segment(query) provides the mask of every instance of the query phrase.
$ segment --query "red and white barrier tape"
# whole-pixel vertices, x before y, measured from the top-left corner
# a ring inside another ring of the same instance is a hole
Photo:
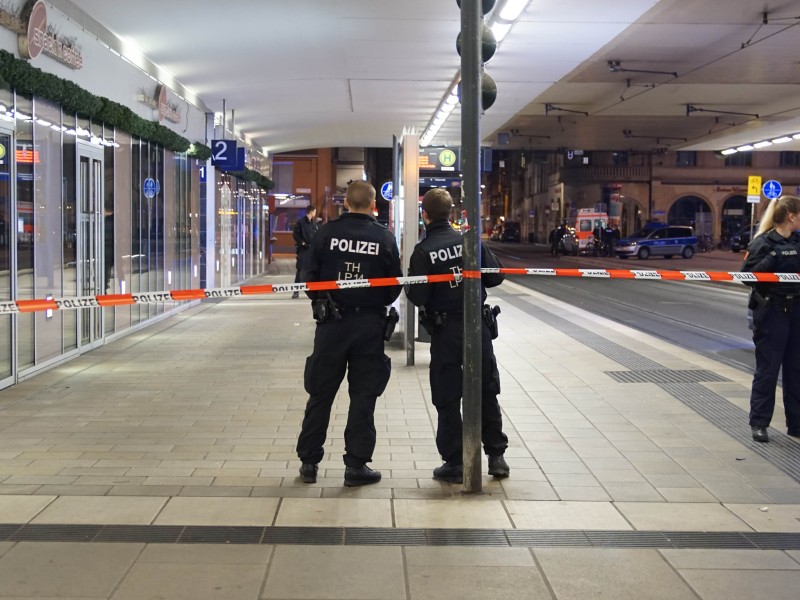
[[[27,313],[41,311],[121,306],[137,304],[158,303],[279,293],[409,285],[454,281],[457,275],[451,274],[348,280],[259,285],[245,285],[236,287],[163,291],[121,294],[9,301],[0,301],[0,314]],[[527,275],[594,278],[681,281],[692,281],[773,282],[800,282],[800,273],[772,273],[648,270],[540,268],[485,268],[480,271],[462,271],[461,278],[480,278],[481,273],[500,273],[510,275]]]

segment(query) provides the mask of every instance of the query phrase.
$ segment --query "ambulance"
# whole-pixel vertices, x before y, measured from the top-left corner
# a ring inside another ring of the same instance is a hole
[[[583,253],[587,252],[591,249],[594,238],[593,231],[598,227],[604,230],[608,222],[608,215],[604,212],[598,212],[592,208],[583,208],[578,210],[577,214],[568,221],[568,225],[574,230],[574,234],[577,240],[579,253]]]

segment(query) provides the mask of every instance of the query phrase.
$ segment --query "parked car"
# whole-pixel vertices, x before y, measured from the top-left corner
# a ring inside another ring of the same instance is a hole
[[[742,250],[746,250],[749,245],[750,241],[751,227],[748,225],[743,227],[736,233],[732,237],[730,246],[732,252],[739,252]],[[758,228],[758,224],[755,225],[754,230],[755,232]]]
[[[663,256],[668,259],[678,254],[687,259],[692,257],[697,251],[698,239],[691,227],[656,224],[647,226],[633,235],[621,239],[615,248],[615,254],[622,259],[635,256],[643,260],[653,256]]]
[[[501,234],[500,232],[500,241],[505,242],[520,242],[521,236],[520,223],[518,222],[509,221],[504,224]]]

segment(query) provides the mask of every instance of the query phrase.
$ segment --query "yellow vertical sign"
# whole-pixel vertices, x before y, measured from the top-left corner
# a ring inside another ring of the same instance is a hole
[[[762,176],[748,176],[748,196],[754,195],[757,196],[761,195],[762,180]]]

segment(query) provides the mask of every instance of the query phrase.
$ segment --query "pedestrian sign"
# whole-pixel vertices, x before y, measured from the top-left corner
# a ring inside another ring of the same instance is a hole
[[[386,181],[381,187],[380,192],[382,197],[387,201],[391,201],[393,197],[393,181]]]
[[[748,196],[755,195],[760,197],[762,182],[762,176],[752,176],[752,175],[748,177]]]
[[[778,181],[774,180],[769,180],[765,182],[762,189],[763,193],[767,198],[772,199],[778,198],[782,192],[782,186]]]

